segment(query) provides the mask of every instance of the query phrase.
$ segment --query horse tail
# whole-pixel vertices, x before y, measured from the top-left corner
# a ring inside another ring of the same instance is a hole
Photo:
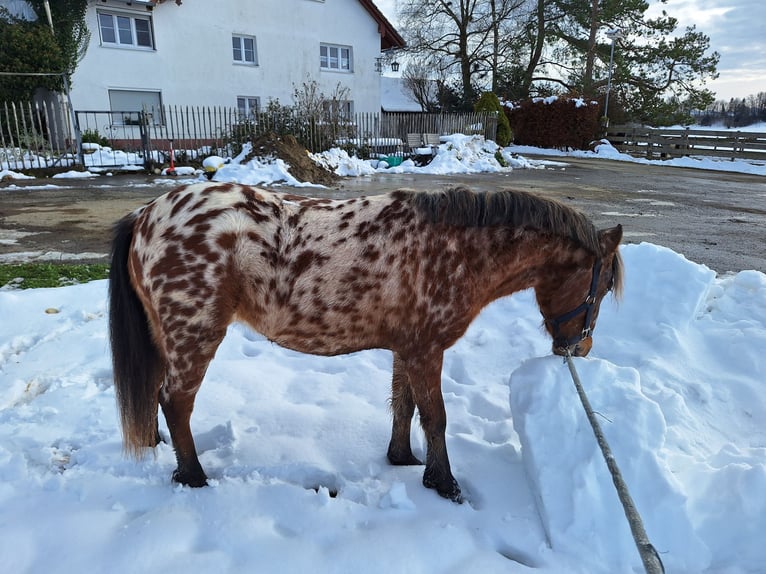
[[[136,458],[140,456],[143,447],[155,446],[157,442],[158,393],[164,373],[164,363],[151,335],[147,314],[131,283],[128,265],[137,212],[122,218],[114,227],[109,278],[109,328],[115,390],[123,436],[123,445],[126,453]]]

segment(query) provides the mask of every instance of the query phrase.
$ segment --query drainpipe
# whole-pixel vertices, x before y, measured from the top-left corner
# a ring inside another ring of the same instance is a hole
[[[44,0],[43,2],[45,11],[49,25],[51,29],[52,34],[55,34],[52,19],[51,11],[50,7],[49,0]]]

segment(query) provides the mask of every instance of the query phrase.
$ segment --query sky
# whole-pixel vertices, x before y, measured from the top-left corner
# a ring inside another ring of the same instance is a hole
[[[384,458],[391,427],[388,405],[392,358],[382,349],[323,359],[286,350],[240,324],[232,325],[208,371],[196,401],[192,424],[200,459],[211,480],[208,489],[189,489],[170,482],[176,459],[167,441],[139,461],[123,458],[108,342],[106,281],[44,289],[19,290],[19,280],[0,287],[0,572],[227,573],[248,572],[524,574],[606,574],[641,571],[641,564],[610,477],[562,358],[554,357],[531,289],[491,303],[444,357],[442,383],[447,415],[447,445],[454,473],[467,501],[459,506],[422,487],[423,466],[393,467]],[[722,275],[665,247],[644,243],[621,246],[626,278],[623,300],[603,300],[590,355],[573,361],[648,534],[669,572],[684,574],[757,574],[766,562],[766,397],[762,391],[766,361],[766,274],[749,269]],[[498,170],[491,142],[457,135],[441,146],[432,173]],[[219,169],[215,179],[273,184],[286,181],[285,165],[251,163]],[[425,442],[416,417],[413,428],[413,453],[423,459]],[[527,162],[516,157],[516,168],[561,169],[561,164]],[[336,151],[339,170],[363,169]],[[652,190],[636,190],[636,201],[652,202]],[[168,179],[168,184],[202,181],[195,177]],[[168,438],[167,426],[160,416],[160,433]],[[745,170],[746,162],[721,162]]]
[[[696,25],[698,30],[710,37],[710,50],[719,52],[721,56],[718,68],[719,78],[705,85],[716,93],[716,99],[728,100],[732,98],[742,98],[766,91],[766,34],[763,29],[766,24],[766,3],[762,0],[669,0],[665,4],[650,0],[651,7],[647,13],[652,16],[664,10],[679,20],[678,31],[682,33],[687,26]],[[391,22],[396,23],[396,0],[376,0],[376,4]]]
[[[766,22],[766,3],[761,0],[668,0],[667,4],[653,3],[679,20],[679,29],[695,24],[698,30],[709,36],[711,49],[718,52],[721,56],[718,68],[720,75],[718,79],[708,84],[709,88],[717,93],[717,99],[741,98],[766,92],[766,33],[764,29]]]

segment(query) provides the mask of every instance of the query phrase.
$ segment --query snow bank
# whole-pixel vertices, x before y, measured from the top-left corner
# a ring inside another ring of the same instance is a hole
[[[561,358],[550,357],[550,339],[543,331],[532,290],[490,304],[444,357],[442,384],[448,416],[447,441],[454,474],[462,486],[467,503],[456,506],[421,486],[423,467],[392,467],[385,458],[391,423],[386,407],[390,387],[391,354],[380,350],[328,358],[304,355],[280,348],[239,324],[230,327],[198,394],[192,425],[201,459],[212,481],[208,489],[190,489],[170,483],[176,460],[168,443],[138,462],[123,458],[108,346],[105,281],[54,289],[0,290],[0,572],[81,572],[192,571],[201,573],[272,572],[409,572],[595,574],[638,571],[638,557],[609,477]],[[760,573],[766,563],[766,445],[764,375],[766,371],[766,275],[750,270],[723,278],[669,250],[649,244],[623,246],[626,271],[625,299],[603,303],[590,358],[576,360],[578,369],[653,542],[670,574]],[[412,449],[422,459],[426,446],[415,417]]]
[[[528,361],[512,374],[510,381],[511,407],[515,429],[519,434],[527,474],[539,504],[541,517],[553,549],[575,556],[586,572],[613,572],[640,571],[642,564],[610,475],[567,369],[562,367],[560,358],[547,357]],[[687,500],[662,455],[666,437],[665,421],[658,405],[642,393],[639,372],[633,368],[622,368],[602,360],[575,359],[576,367],[594,411],[598,412],[601,426],[651,540],[660,554],[668,572],[703,572],[710,562],[710,550],[696,534],[687,513]]]

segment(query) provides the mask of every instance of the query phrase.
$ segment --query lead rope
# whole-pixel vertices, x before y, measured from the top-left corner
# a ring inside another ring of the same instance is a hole
[[[609,469],[615,487],[631,530],[633,538],[643,563],[646,574],[664,574],[665,570],[659,555],[649,540],[644,528],[641,518],[635,506],[608,444],[601,429],[582,386],[573,362],[571,354],[567,348],[565,357],[577,391],[604,459]]]

